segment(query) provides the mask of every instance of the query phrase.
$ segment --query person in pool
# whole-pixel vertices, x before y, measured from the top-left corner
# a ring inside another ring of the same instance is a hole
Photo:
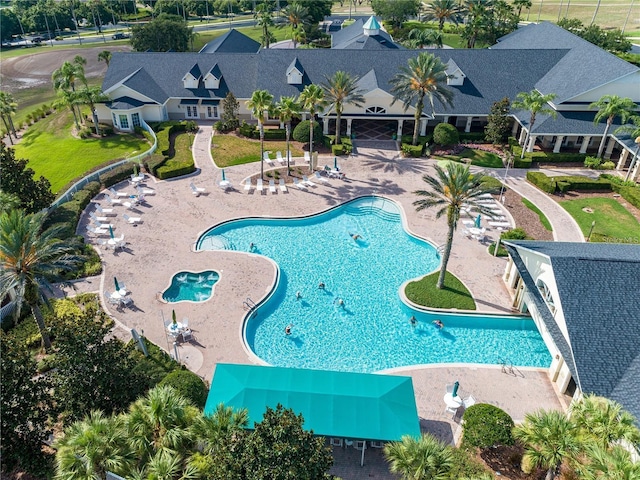
[[[292,330],[293,325],[291,324],[290,324],[285,327],[285,333],[286,335],[290,335]]]
[[[357,239],[362,239],[362,236],[360,234],[354,233],[350,233],[351,238],[355,241],[359,240]]]
[[[415,327],[417,323],[417,319],[412,315],[409,320],[412,326]]]
[[[438,320],[433,321],[433,325],[434,323],[438,328],[442,329],[444,326],[443,322],[441,320],[437,319]]]
[[[320,282],[318,286],[318,289],[322,289],[323,291],[325,289],[325,285],[324,282]]]

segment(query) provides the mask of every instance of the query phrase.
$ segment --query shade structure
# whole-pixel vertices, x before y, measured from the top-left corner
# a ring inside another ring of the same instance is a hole
[[[226,180],[225,171],[223,168],[221,171],[222,179],[222,181],[225,181]]]
[[[114,275],[114,280],[115,290],[118,291],[120,290],[119,284],[117,279]]]
[[[114,235],[113,229],[111,225],[109,225],[109,230],[110,238],[113,239],[115,238]]]
[[[385,441],[400,441],[403,435],[420,436],[419,422],[411,377],[366,374],[317,370],[230,364],[217,364],[204,412],[210,415],[220,403],[235,409],[247,408],[249,416],[249,427],[253,428],[254,422],[261,422],[267,406],[275,408],[279,403],[303,415],[305,429],[312,430],[317,435],[357,439]]]
[[[474,224],[474,225],[476,228],[480,228],[481,226],[481,216],[479,213],[475,219]]]
[[[460,382],[456,381],[453,386],[452,395],[452,397],[456,397],[459,387],[459,383]]]

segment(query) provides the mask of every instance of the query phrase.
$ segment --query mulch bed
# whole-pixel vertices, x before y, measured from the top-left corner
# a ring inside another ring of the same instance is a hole
[[[506,189],[504,197],[505,197],[504,205],[515,220],[516,227],[523,228],[529,236],[536,240],[546,240],[553,241],[553,233],[545,228],[542,224],[537,214],[524,205],[522,201],[522,197],[510,189]],[[498,197],[495,201],[499,201]]]

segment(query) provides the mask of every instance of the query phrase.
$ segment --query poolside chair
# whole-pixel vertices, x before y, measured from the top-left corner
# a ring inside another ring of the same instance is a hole
[[[157,192],[153,189],[148,188],[144,188],[139,185],[137,185],[136,188],[136,190],[139,196],[150,195],[155,195],[156,193]]]
[[[192,194],[196,196],[196,197],[205,192],[207,190],[203,187],[196,187],[193,182],[190,182],[189,186],[190,186],[192,193]]]
[[[110,227],[114,228],[114,225],[109,223],[102,223],[94,219],[92,222],[95,228],[100,229],[107,229]]]
[[[302,181],[302,183],[306,186],[310,187],[314,187],[317,185],[310,180],[309,180],[307,176],[303,176]]]
[[[306,151],[304,153],[304,160],[306,163],[310,163],[311,159],[311,157],[310,152]]]
[[[121,296],[120,303],[124,306],[128,307],[132,305],[133,305],[133,300],[128,296],[123,296],[122,298]]]
[[[93,212],[89,212],[91,213],[89,214],[92,219],[97,222],[108,222],[108,218],[107,217],[103,217],[95,216],[97,215]]]
[[[183,317],[182,324],[182,325],[184,329],[188,329],[189,323],[189,318],[187,317]]]
[[[95,235],[107,235],[109,234],[108,230],[105,229],[92,227],[91,225],[87,225],[86,230],[89,232],[94,234]]]
[[[269,182],[269,189],[272,194],[274,194],[276,193],[276,189],[275,182],[272,178]]]
[[[306,191],[307,189],[306,185],[304,185],[300,182],[298,178],[294,178],[293,182],[296,187],[301,190]]]
[[[331,446],[342,447],[343,445],[343,439],[341,438],[331,437],[330,440],[330,444]]]
[[[477,400],[471,395],[469,395],[469,396],[463,399],[463,405],[465,409],[470,407],[471,406],[476,404],[477,402]]]
[[[115,198],[115,199],[107,195],[106,197],[105,197],[108,204],[112,206],[122,204],[122,201],[119,199]]]
[[[261,193],[262,193],[263,189],[263,180],[260,178],[258,178],[257,181],[256,190]]]
[[[332,183],[326,178],[321,176],[320,172],[318,172],[316,171],[314,175],[315,179],[321,183],[328,185]]]
[[[267,163],[270,166],[274,166],[275,164],[272,159],[269,158],[269,152],[265,151],[264,153],[263,151],[263,161]]]
[[[116,191],[112,186],[110,189],[109,187],[109,191],[114,197],[118,198],[119,197],[128,197],[130,196],[128,193],[120,191]]]
[[[128,201],[122,203],[127,209],[131,210],[138,205],[145,202],[144,197],[142,194],[141,196],[135,197],[130,200],[132,201]]]
[[[193,340],[193,334],[191,330],[187,328],[186,328],[181,333],[183,342],[189,342]]]
[[[246,180],[244,186],[244,191],[248,191],[247,192],[253,189],[253,185],[250,177],[247,182]]]
[[[286,163],[284,158],[283,157],[281,152],[279,151],[277,151],[276,154],[276,160],[282,165],[284,165]]]
[[[142,222],[142,219],[139,217],[129,217],[127,214],[123,214],[123,218],[130,224],[137,224]]]
[[[279,181],[279,187],[282,193],[287,192],[288,192],[288,190],[285,184],[285,182],[283,178],[280,178]]]
[[[100,206],[100,204],[95,203],[94,206],[95,204],[96,211],[104,215],[105,215],[109,214],[113,212],[113,209],[105,209]]]

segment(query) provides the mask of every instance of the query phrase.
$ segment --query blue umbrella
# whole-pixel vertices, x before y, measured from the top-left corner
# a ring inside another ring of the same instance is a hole
[[[226,170],[222,169],[222,181],[225,181],[226,180],[225,171]]]
[[[452,397],[456,397],[457,395],[458,390],[459,386],[459,382],[457,381],[456,381],[453,386],[452,395]]]
[[[478,214],[475,220],[474,224],[476,228],[480,228],[481,226],[481,216],[482,215]]]
[[[113,229],[111,225],[109,225],[109,231],[111,239],[114,239],[115,237],[113,231]]]
[[[120,290],[120,287],[116,277],[114,275],[114,278],[115,290],[118,291]]]
[[[334,156],[334,170],[339,170],[337,162],[337,156]]]

